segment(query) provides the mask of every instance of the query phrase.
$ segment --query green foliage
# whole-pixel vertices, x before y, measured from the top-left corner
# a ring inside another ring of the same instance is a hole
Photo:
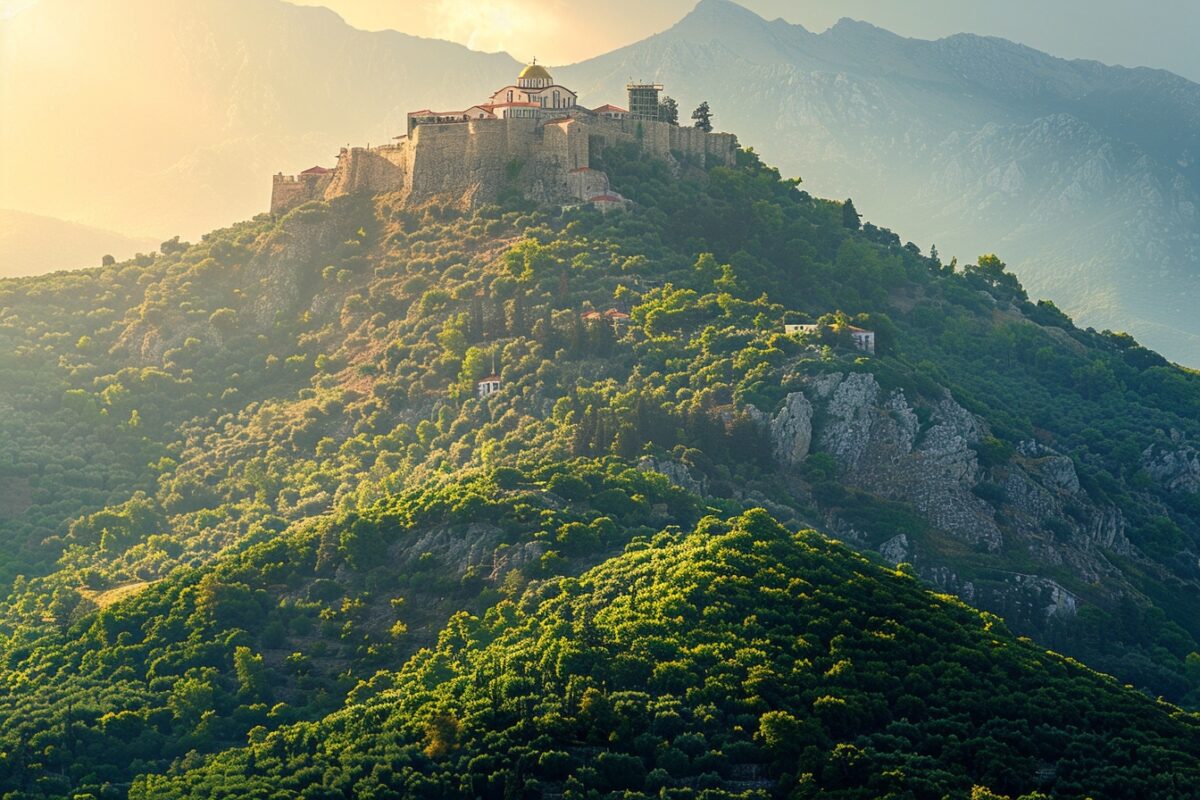
[[[308,204],[276,222],[262,217],[158,254],[82,272],[0,282],[0,792],[11,796],[514,796],[627,792],[713,799],[768,794],[778,779],[782,795],[965,797],[973,788],[1018,795],[1044,787],[1061,796],[1171,796],[1156,780],[1191,780],[1159,763],[1179,758],[1191,720],[1035,649],[906,577],[881,573],[808,535],[789,538],[755,515],[729,523],[710,518],[764,502],[790,524],[834,516],[876,545],[902,532],[921,547],[937,547],[939,534],[916,509],[886,498],[886,487],[847,487],[819,447],[798,470],[781,475],[762,423],[801,380],[830,371],[870,371],[887,391],[904,391],[923,427],[945,392],[985,419],[992,433],[976,446],[986,478],[975,491],[999,511],[1017,443],[1034,438],[1070,455],[1090,502],[1118,509],[1139,552],[1110,562],[1139,592],[1137,602],[1098,594],[1077,620],[1033,630],[1042,640],[1120,678],[1189,705],[1200,703],[1195,606],[1200,502],[1155,483],[1141,456],[1147,449],[1200,438],[1200,378],[1167,363],[1125,335],[1078,330],[1052,305],[1034,303],[995,256],[958,272],[862,221],[851,204],[817,200],[743,150],[735,166],[674,170],[629,148],[604,148],[601,164],[636,213],[607,215],[534,210],[516,196],[467,214],[456,208],[394,206],[392,197]],[[1019,570],[1025,555],[951,553],[963,575]],[[877,331],[877,354],[870,358],[852,348],[848,325]],[[503,390],[481,402],[473,382],[496,364]],[[1145,767],[1133,768],[1116,730],[1138,737]],[[815,338],[783,336],[783,322],[817,320]],[[612,308],[629,312],[629,320],[588,322],[583,315]],[[1079,708],[1106,709],[1091,735]],[[629,554],[578,580],[579,574],[627,549]],[[1048,519],[1048,533],[1062,537],[1071,527]]]
[[[136,780],[130,798],[311,796],[421,796],[434,785],[453,796],[560,790],[611,798],[658,791],[718,797],[812,794],[832,798],[972,796],[1189,797],[1199,776],[1200,730],[1196,719],[1012,636],[990,617],[871,564],[813,533],[789,534],[760,509],[724,522],[709,518],[696,533],[667,532],[579,577],[551,581],[478,617],[458,615],[438,640],[373,692],[320,722],[284,728],[202,764]],[[744,795],[747,772],[759,788]]]

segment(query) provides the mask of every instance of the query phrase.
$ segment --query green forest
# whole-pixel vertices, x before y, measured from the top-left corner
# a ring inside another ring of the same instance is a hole
[[[514,186],[495,204],[471,210],[384,195],[310,204],[91,270],[0,281],[0,798],[607,797],[1182,798],[1195,796],[1200,696],[1200,501],[1184,470],[1200,437],[1200,375],[1171,364],[1123,333],[1079,329],[1049,301],[1032,301],[998,256],[945,263],[837,202],[814,197],[745,150],[734,167],[662,161],[613,146],[600,164],[634,207],[627,214],[536,207]],[[909,433],[913,461],[942,471],[888,471],[895,430]],[[942,496],[963,497],[971,519],[946,518]],[[853,327],[875,332],[873,355],[853,346]],[[495,371],[500,391],[480,398],[476,382]]]

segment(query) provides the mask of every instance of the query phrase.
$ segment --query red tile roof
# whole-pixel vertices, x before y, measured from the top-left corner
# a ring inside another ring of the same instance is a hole
[[[597,113],[610,112],[628,113],[628,110],[611,104],[606,104],[591,110]]]
[[[328,174],[334,170],[319,166],[314,166],[308,169],[307,169],[300,173],[302,175],[321,175]]]

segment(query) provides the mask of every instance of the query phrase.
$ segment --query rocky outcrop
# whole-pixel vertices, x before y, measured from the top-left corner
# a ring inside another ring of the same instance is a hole
[[[831,374],[810,378],[803,393],[792,393],[770,425],[772,444],[777,459],[786,466],[794,466],[799,452],[806,454],[814,436],[819,450],[834,456],[841,479],[850,485],[881,496],[910,503],[935,526],[970,543],[993,551],[999,549],[1003,537],[994,520],[994,510],[970,491],[979,481],[979,465],[971,445],[981,439],[983,428],[975,418],[947,395],[933,407],[929,426],[923,430],[916,412],[899,390],[884,395],[874,376],[868,373]],[[821,422],[817,431],[812,430],[813,406],[808,395],[821,407]]]
[[[894,566],[906,561],[909,557],[909,543],[906,534],[899,534],[882,543],[878,548],[879,552],[887,562]]]
[[[1040,478],[1042,482],[1069,495],[1078,495],[1081,489],[1073,461],[1067,456],[1061,454],[1035,441],[1023,441],[1017,445],[1017,452],[1025,458],[1024,466]]]
[[[1192,494],[1200,491],[1200,452],[1186,442],[1180,431],[1172,431],[1170,446],[1150,446],[1142,453],[1142,465],[1151,478],[1169,491],[1182,494]]]
[[[869,373],[833,373],[806,378],[772,416],[752,410],[750,414],[769,435],[774,459],[785,471],[794,471],[814,452],[829,454],[836,464],[840,483],[879,497],[909,505],[931,526],[983,553],[997,553],[1002,549],[1024,551],[1032,564],[1073,576],[1080,584],[1102,587],[1104,592],[1120,593],[1129,589],[1107,554],[1141,557],[1126,536],[1125,518],[1116,507],[1096,505],[1082,487],[1072,459],[1037,441],[1020,442],[1009,462],[984,468],[976,451],[990,436],[985,424],[945,392],[938,399],[913,405],[901,390],[885,391]],[[836,509],[826,513],[825,527],[859,546],[874,547],[888,563],[912,562],[924,580],[1018,623],[1018,627],[1037,628],[1052,618],[1073,616],[1080,602],[1076,594],[1049,575],[986,570],[967,580],[960,577],[961,562],[942,545],[932,549],[924,539],[901,532],[863,531],[839,518]],[[1169,456],[1154,454],[1163,472],[1184,485],[1192,461],[1182,448]]]
[[[541,558],[547,548],[543,542],[529,542],[515,546],[504,544],[502,529],[490,524],[473,523],[465,526],[439,526],[427,529],[414,536],[403,538],[390,552],[389,557],[399,565],[410,569],[429,554],[439,565],[458,580],[471,573],[498,582],[509,571],[527,566]]]
[[[812,441],[813,406],[806,396],[799,391],[788,395],[781,410],[770,421],[769,425],[774,456],[779,463],[792,467],[799,466],[808,456]]]
[[[350,227],[354,215],[343,208],[324,206],[298,210],[283,219],[269,237],[255,245],[255,253],[244,266],[232,265],[221,267],[215,277],[245,297],[254,298],[251,304],[236,310],[236,325],[241,332],[271,330],[278,316],[297,314],[309,307],[320,284],[320,269],[327,264],[328,254],[349,237],[357,225]],[[116,345],[144,364],[160,364],[168,351],[182,346],[190,338],[220,344],[223,335],[208,313],[197,316],[174,306],[150,311],[126,326]]]
[[[708,494],[708,480],[703,476],[696,478],[686,464],[671,459],[658,459],[651,456],[645,456],[638,463],[638,469],[645,472],[654,472],[664,475],[675,485],[685,490],[702,497]]]
[[[347,237],[345,222],[336,208],[318,208],[308,212],[304,210],[285,218],[270,240],[258,250],[247,266],[246,279],[253,289],[254,303],[250,312],[254,325],[261,328],[273,325],[277,315],[297,312],[308,303],[325,258]]]

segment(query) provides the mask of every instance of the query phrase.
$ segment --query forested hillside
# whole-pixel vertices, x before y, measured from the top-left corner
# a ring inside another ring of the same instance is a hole
[[[439,639],[400,670],[356,687],[346,709],[319,722],[251,735],[252,742],[178,778],[141,778],[130,793],[133,798],[299,796],[319,785],[325,796],[623,796],[778,796],[847,798],[971,796],[978,799],[1043,790],[1062,796],[1187,798],[1200,774],[1200,721],[1124,689],[1079,665],[1014,638],[997,618],[969,610],[947,595],[930,595],[910,579],[879,568],[811,532],[791,535],[760,510],[723,522],[709,516],[688,536],[675,530],[630,543],[625,554],[580,577],[547,581],[517,604],[505,600],[483,617],[457,615]]]
[[[1063,797],[1188,796],[1196,717],[1177,708],[1200,705],[1198,600],[1200,380],[1122,335],[1078,329],[1049,302],[1033,303],[997,257],[949,265],[859,218],[852,205],[814,198],[745,151],[734,168],[665,163],[609,148],[602,165],[635,209],[623,214],[535,209],[513,188],[501,204],[467,212],[435,204],[407,208],[388,195],[306,205],[277,220],[261,216],[190,243],[169,240],[156,255],[78,273],[0,282],[0,573],[8,589],[0,611],[0,787],[18,797],[219,796],[460,796],[631,791],[685,797],[705,792],[941,797],[982,786],[1009,796],[1041,790]],[[793,530],[814,527],[893,571],[807,533],[793,538],[756,508]],[[876,355],[852,347],[851,323],[877,332]],[[921,586],[953,594],[1003,617],[981,616]],[[501,391],[479,399],[475,382],[496,370]],[[1044,650],[1047,645],[1117,678],[1114,682]],[[817,322],[816,333],[785,335],[792,322]],[[727,595],[708,573],[730,576]],[[586,312],[627,311],[626,321]]]

